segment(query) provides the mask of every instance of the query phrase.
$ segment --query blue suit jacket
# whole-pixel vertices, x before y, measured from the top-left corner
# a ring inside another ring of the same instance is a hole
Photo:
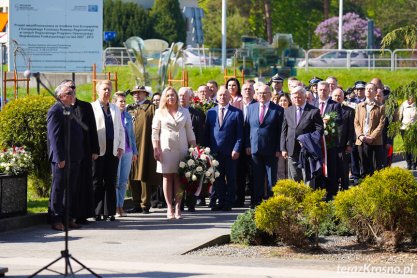
[[[205,127],[205,134],[206,146],[210,147],[213,153],[220,153],[226,155],[231,155],[232,151],[241,152],[242,145],[243,127],[243,113],[241,110],[229,105],[228,109],[223,121],[223,124],[220,128],[218,118],[219,105],[208,110],[206,118]]]
[[[256,103],[250,104],[247,109],[247,115],[245,123],[245,148],[251,148],[251,154],[268,155],[275,155],[275,153],[280,151],[280,144],[281,130],[283,121],[284,109],[270,101],[267,112],[264,117],[262,124],[259,121],[259,112],[260,104]]]
[[[57,163],[63,161],[67,161],[65,150],[65,118],[64,118],[62,105],[59,103],[55,103],[49,110],[47,114],[48,151],[49,159],[52,162]],[[73,120],[70,120],[70,151],[71,161],[81,161],[84,155],[83,140],[83,132],[81,126]]]

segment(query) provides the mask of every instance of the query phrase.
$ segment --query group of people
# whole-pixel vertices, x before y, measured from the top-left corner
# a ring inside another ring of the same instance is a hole
[[[136,86],[131,92],[134,102],[126,106],[126,94],[121,91],[112,94],[112,82],[106,79],[97,83],[98,99],[91,104],[77,99],[75,82],[65,79],[56,89],[56,95],[60,100],[47,112],[49,157],[52,165],[53,181],[51,189],[50,212],[53,229],[63,230],[65,169],[69,165],[69,207],[70,215],[69,228],[77,228],[88,222],[87,218],[115,221],[115,216],[122,217],[129,213],[149,213],[153,202],[160,202],[167,207],[167,219],[181,219],[184,201],[189,211],[194,211],[196,204],[205,205],[205,195],[194,196],[193,192],[182,192],[178,170],[179,163],[187,154],[189,146],[198,145],[208,147],[219,162],[218,170],[220,174],[209,193],[209,206],[214,210],[230,211],[234,207],[243,207],[246,194],[251,196],[251,207],[257,206],[262,200],[272,196],[272,188],[278,179],[288,178],[308,183],[314,188],[326,188],[328,201],[332,199],[338,191],[349,187],[349,172],[355,184],[361,178],[389,165],[388,149],[392,147],[392,139],[387,136],[387,123],[383,101],[387,91],[377,77],[368,83],[356,81],[353,92],[346,92],[338,85],[336,77],[329,77],[325,80],[314,77],[307,86],[293,76],[288,79],[288,94],[283,91],[284,78],[276,74],[268,84],[247,80],[241,85],[237,78],[229,78],[225,85],[219,86],[214,80],[200,86],[195,93],[190,87],[182,87],[178,91],[173,87],[168,87],[150,98],[150,92],[143,86]],[[404,130],[416,120],[415,101],[411,98],[399,108]],[[196,96],[206,103],[214,104],[207,112],[193,107],[191,99]],[[66,119],[63,110],[72,113],[86,125],[84,129],[74,118],[68,118],[70,136],[66,140],[65,126]],[[125,212],[122,206],[128,184],[133,200],[133,208]],[[406,158],[410,168],[416,168],[415,158],[410,155]],[[70,159],[65,151],[65,140],[69,141]],[[335,126],[333,134],[328,134],[329,126]]]

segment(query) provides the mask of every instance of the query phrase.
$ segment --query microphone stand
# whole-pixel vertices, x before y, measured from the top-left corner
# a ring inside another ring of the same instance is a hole
[[[75,115],[71,113],[71,108],[63,104],[61,100],[41,81],[39,73],[35,73],[34,76],[36,79],[38,89],[40,85],[62,105],[64,118],[64,129],[65,145],[66,163],[64,169],[64,191],[65,196],[64,200],[65,212],[65,223],[64,227],[65,235],[65,249],[61,251],[61,256],[28,277],[34,277],[38,274],[44,270],[48,270],[64,276],[69,276],[73,277],[75,273],[76,273],[84,269],[91,273],[93,276],[101,278],[101,276],[92,271],[92,270],[83,264],[69,253],[68,244],[68,232],[69,222],[70,214],[69,216],[70,176],[71,175],[70,168],[71,163],[70,154],[70,134],[71,130],[70,126],[70,122],[73,118],[84,130],[88,130],[88,127]],[[65,271],[64,273],[48,268],[57,262],[63,258],[65,262]],[[81,266],[80,270],[74,271],[71,265],[71,259]]]

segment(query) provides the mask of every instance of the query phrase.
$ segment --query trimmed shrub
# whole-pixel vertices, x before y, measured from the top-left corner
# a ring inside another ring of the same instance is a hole
[[[318,190],[314,191],[307,185],[287,179],[278,181],[276,185],[273,189],[274,195],[273,197],[261,203],[255,210],[255,222],[257,227],[261,230],[275,236],[283,242],[292,245],[299,247],[307,247],[310,243],[308,239],[310,235],[314,235],[315,241],[315,245],[318,246],[319,227],[329,213],[329,205],[323,201],[325,194],[325,190]]]
[[[47,149],[47,132],[46,119],[47,111],[55,101],[52,97],[36,96],[31,96],[22,98],[9,102],[0,113],[0,143],[1,147],[16,146],[26,146],[33,156],[34,169],[29,173],[29,177],[32,181],[38,196],[44,197],[48,195],[51,182],[50,164],[48,160]]]
[[[394,251],[398,249],[400,243],[407,237],[411,237],[416,232],[417,222],[417,183],[414,177],[409,171],[397,167],[393,168],[388,168],[375,172],[373,176],[367,176],[360,185],[351,189],[339,193],[335,199],[335,212],[337,217],[356,232],[359,241],[376,243],[388,251]]]
[[[306,235],[306,227],[300,222],[300,204],[293,198],[282,195],[277,195],[261,203],[255,210],[255,223],[258,228],[270,234],[275,236],[283,242],[287,244],[299,247],[306,247],[308,243]]]
[[[230,237],[232,242],[235,243],[247,245],[259,245],[265,242],[266,239],[264,233],[259,230],[256,226],[254,220],[254,210],[250,209],[243,214],[240,214],[237,219],[234,223],[231,228],[231,233]]]
[[[293,198],[298,202],[301,203],[302,201],[305,197],[305,195],[313,191],[311,187],[308,186],[303,183],[300,183],[290,179],[280,179],[272,189],[273,192],[275,196],[280,195],[282,195]]]
[[[355,234],[356,233],[343,222],[335,216],[335,208],[334,203],[335,202],[332,201],[328,202],[329,207],[329,211],[328,215],[324,218],[320,225],[319,232],[320,235],[327,236],[331,235],[346,236],[351,236]]]

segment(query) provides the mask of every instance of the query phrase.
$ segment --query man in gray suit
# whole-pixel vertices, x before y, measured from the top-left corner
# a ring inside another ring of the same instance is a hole
[[[307,103],[306,102],[306,92],[304,88],[300,86],[297,86],[291,92],[291,98],[293,105],[284,110],[284,117],[281,135],[281,146],[282,156],[288,160],[288,172],[289,178],[298,181],[305,180],[305,172],[298,168],[301,146],[297,139],[299,135],[316,132],[323,136],[324,129],[323,122],[319,109]]]

